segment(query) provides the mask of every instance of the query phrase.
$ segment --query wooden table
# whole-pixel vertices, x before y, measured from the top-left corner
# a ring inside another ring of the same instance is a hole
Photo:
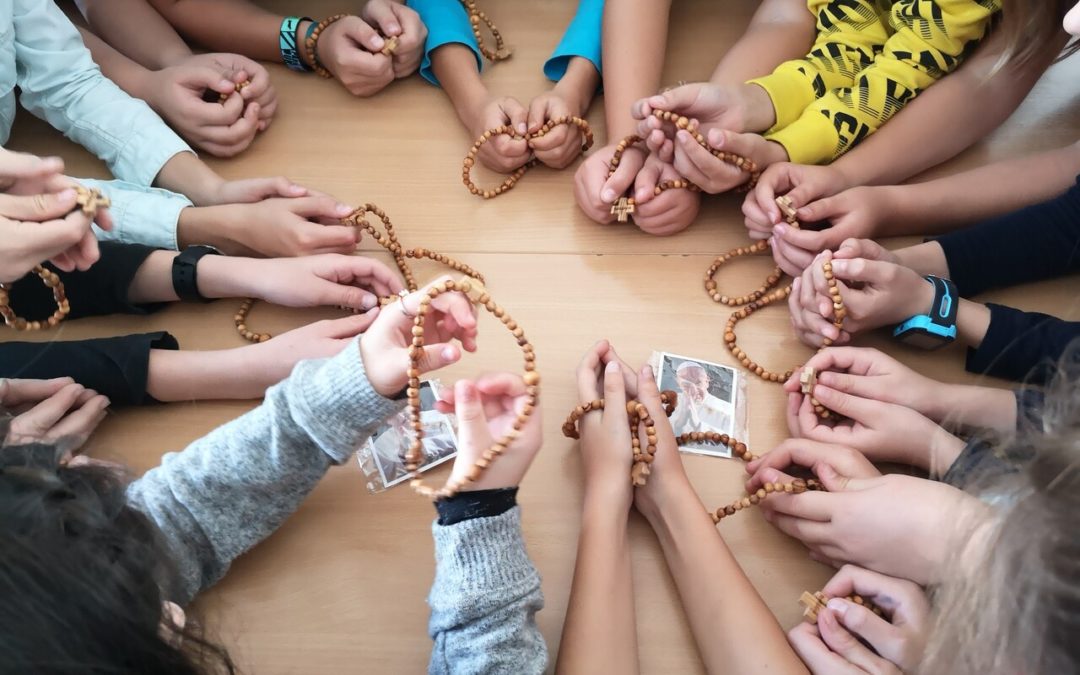
[[[556,652],[574,564],[582,489],[576,445],[561,436],[560,423],[576,402],[573,371],[584,351],[599,338],[608,337],[635,366],[659,349],[735,365],[720,338],[728,312],[705,297],[700,279],[712,256],[746,240],[737,194],[708,199],[694,227],[672,238],[651,238],[631,226],[598,226],[578,212],[571,195],[572,170],[535,169],[509,194],[489,202],[469,196],[460,182],[461,159],[472,139],[460,128],[445,95],[415,76],[372,99],[356,100],[337,84],[271,67],[281,106],[273,125],[241,158],[210,163],[228,178],[281,174],[352,203],[375,202],[392,216],[405,245],[430,247],[454,256],[484,272],[493,295],[515,315],[535,345],[542,374],[546,443],[519,493],[529,550],[543,576],[546,607],[537,617],[552,654]],[[425,598],[433,573],[431,506],[404,486],[372,497],[355,462],[333,470],[282,530],[236,563],[227,578],[200,599],[196,610],[248,673],[420,672],[429,652]],[[256,402],[198,402],[113,411],[89,445],[90,453],[122,460],[141,473],[161,457],[251,408]],[[700,672],[702,668],[660,550],[643,519],[631,522],[642,671],[649,673]],[[799,592],[821,588],[831,571],[808,559],[801,545],[772,529],[755,510],[723,522],[720,532],[785,628],[800,620]],[[948,172],[1074,141],[1078,126],[1072,99],[1077,73],[1075,60],[1052,69],[1013,118],[996,133],[939,171]],[[527,101],[546,87],[540,68],[573,10],[573,3],[544,0],[527,4],[490,0],[485,3],[516,53],[484,75],[491,89]],[[739,35],[756,3],[694,0],[677,4],[665,81],[704,79],[727,46]],[[207,306],[177,305],[149,317],[117,317],[67,322],[57,331],[28,339],[70,339],[169,329],[187,350],[239,346],[230,318],[238,303],[226,299]],[[740,343],[763,364],[796,364],[811,354],[790,333],[786,309],[770,307],[740,325]],[[100,163],[37,120],[21,115],[10,146],[17,149],[64,156],[73,176],[106,176]],[[720,505],[742,495],[745,474],[741,461],[687,456],[686,467],[706,505]],[[786,437],[779,387],[750,379],[751,447],[761,453]],[[1075,280],[1060,280],[992,294],[994,300],[1077,318]],[[480,351],[442,377],[518,367],[517,346],[485,316]],[[902,361],[943,380],[967,381],[959,348],[921,354],[872,335],[860,343],[885,346]],[[251,322],[274,333],[338,311],[292,311],[259,305]],[[737,263],[719,275],[724,289],[756,288],[770,262],[760,259]],[[601,103],[588,116],[600,143],[605,140]],[[323,1],[303,9],[316,17],[337,7]],[[421,278],[437,269],[424,263]],[[285,11],[288,2],[268,3]]]

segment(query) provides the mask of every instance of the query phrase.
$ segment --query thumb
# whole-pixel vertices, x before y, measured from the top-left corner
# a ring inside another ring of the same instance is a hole
[[[365,17],[378,26],[381,31],[384,35],[391,36],[400,35],[402,30],[396,14],[394,11],[394,3],[368,3],[365,7]]]
[[[622,156],[620,163],[613,174],[607,178],[601,189],[600,197],[602,201],[609,204],[613,203],[629,189],[642,167],[643,161],[639,153],[628,149]]]
[[[898,266],[894,263],[871,260],[862,258],[855,259],[833,260],[832,265],[833,272],[836,277],[846,281],[862,282],[877,286],[887,285],[895,276],[894,272]]]
[[[295,214],[311,220],[318,219],[339,220],[348,216],[354,210],[350,206],[327,196],[297,198],[287,204]]]
[[[345,35],[353,41],[367,50],[374,53],[381,51],[385,46],[385,42],[375,29],[358,17],[346,17]]]
[[[864,480],[851,478],[842,475],[833,468],[830,464],[823,462],[819,462],[812,469],[826,491],[833,493],[848,491],[856,491],[863,488]]]
[[[817,231],[800,229],[783,224],[779,224],[774,229],[774,233],[787,243],[804,250],[817,253],[828,248],[828,242],[826,234],[827,230]]]
[[[220,72],[208,67],[192,67],[184,70],[183,75],[180,81],[184,86],[201,92],[208,88],[222,94],[230,95],[236,91],[236,83],[229,79],[222,76]]]
[[[879,419],[884,411],[893,404],[884,403],[842,392],[820,383],[813,388],[813,397],[825,407],[839,415],[873,428],[873,424],[868,424],[868,420]]]
[[[651,97],[647,98],[646,102],[651,109],[681,113],[689,110],[696,101],[699,93],[700,85],[691,84],[677,87]]]
[[[473,382],[466,380],[460,380],[455,385],[455,413],[458,423],[459,446],[464,450],[474,454],[492,446],[493,442],[483,408],[479,391]]]
[[[438,343],[440,344],[426,345],[422,348],[418,362],[418,367],[421,373],[428,373],[442,368],[457,362],[461,357],[461,352],[459,347],[451,343]]]
[[[538,131],[544,124],[548,117],[548,107],[549,99],[537,97],[530,104],[528,115],[528,131],[531,133]]]
[[[517,101],[511,98],[503,100],[501,107],[505,116],[508,120],[509,125],[514,128],[517,132],[522,134],[527,133],[528,127],[529,111]]]
[[[325,304],[365,312],[378,306],[378,298],[370,292],[355,286],[339,284],[323,279],[320,285],[326,299]]]
[[[808,203],[797,210],[797,218],[803,222],[815,222],[831,220],[844,214],[842,195],[835,195],[813,201],[814,195],[806,194]],[[803,187],[803,191],[809,193],[810,189],[806,183],[796,188],[797,190]],[[796,205],[804,202],[796,201],[792,200]]]
[[[72,189],[66,189],[56,193],[39,194],[22,196],[0,194],[0,213],[11,219],[40,222],[64,217],[76,208],[76,191]]]

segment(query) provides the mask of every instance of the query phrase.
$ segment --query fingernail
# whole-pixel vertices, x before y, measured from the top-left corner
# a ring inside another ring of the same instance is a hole
[[[690,141],[690,136],[688,132],[681,129],[676,132],[676,139],[681,143],[686,143]]]
[[[719,130],[714,129],[709,131],[708,140],[709,144],[715,147],[719,147],[723,144],[724,136]]]
[[[604,202],[614,202],[616,198],[616,195],[613,189],[607,188],[602,191],[601,197]]]
[[[839,598],[830,598],[827,603],[827,607],[831,610],[835,612],[842,618],[848,609],[847,602]]]
[[[646,201],[650,193],[650,191],[646,188],[642,187],[635,191],[635,200],[639,202]]]
[[[620,368],[619,363],[613,359],[606,364],[605,369],[607,373],[614,373],[619,372]]]
[[[774,226],[774,233],[778,236],[782,238],[786,233],[787,229],[786,225],[782,224],[778,224]]]
[[[526,133],[527,131],[527,125],[523,122],[522,122],[517,125],[517,129],[519,133]]]
[[[111,404],[111,400],[107,397],[103,397],[103,403],[102,408],[107,407]]]
[[[457,352],[451,347],[447,346],[442,350],[441,354],[444,360],[449,361],[447,362],[456,360]]]
[[[65,189],[58,194],[58,200],[65,201],[74,199],[76,195],[76,191],[73,189]]]
[[[832,268],[834,273],[845,273],[847,270],[847,263],[841,260],[834,260],[832,263]]]
[[[387,25],[387,31],[397,32],[400,33],[401,29],[401,28],[398,24],[394,23],[391,23]]]
[[[650,379],[654,377],[654,373],[652,368],[648,364],[642,368],[641,372],[643,377]]]
[[[372,308],[377,304],[377,299],[371,295],[367,295],[363,297],[361,302],[361,306],[364,310],[368,310]]]
[[[376,35],[372,40],[372,45],[377,49],[381,50],[385,45],[385,41],[380,37]]]
[[[345,204],[339,203],[335,208],[335,212],[343,217],[348,215],[354,210],[350,206]]]

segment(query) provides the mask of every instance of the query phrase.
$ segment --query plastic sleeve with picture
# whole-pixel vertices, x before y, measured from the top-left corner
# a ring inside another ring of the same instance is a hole
[[[657,377],[658,389],[674,391],[678,398],[676,407],[670,418],[676,436],[696,431],[726,434],[747,442],[745,381],[740,372],[728,366],[689,357],[662,352],[653,352],[650,362]],[[679,446],[683,452],[731,458],[731,451],[723,446],[702,443]]]

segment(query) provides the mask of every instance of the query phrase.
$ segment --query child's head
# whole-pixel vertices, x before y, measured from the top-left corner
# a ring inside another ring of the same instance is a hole
[[[180,673],[233,672],[233,666],[224,651],[212,646],[181,625],[165,603],[174,577],[155,525],[126,504],[124,478],[112,469],[91,465],[63,466],[54,447],[34,445],[0,448],[0,671],[4,673]],[[6,422],[0,418],[0,440],[5,436]]]
[[[1074,366],[1063,370],[1048,392],[1038,427],[1009,440],[1009,454],[1034,457],[1022,472],[984,477],[970,487],[988,506],[989,517],[977,526],[936,595],[937,620],[930,639],[924,673],[962,675],[1058,673],[1073,672],[1080,661],[1080,540],[1077,527],[1080,522],[1080,369]],[[1078,365],[1079,350],[1068,361]]]

